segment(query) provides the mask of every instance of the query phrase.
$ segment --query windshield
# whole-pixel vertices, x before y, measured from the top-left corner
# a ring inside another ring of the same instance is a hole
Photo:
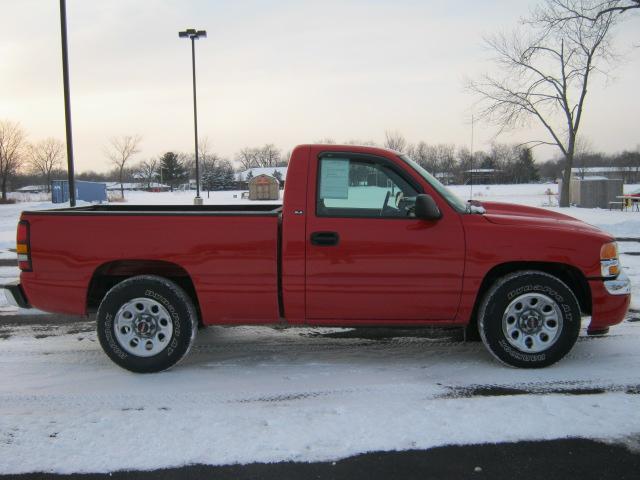
[[[404,154],[399,156],[399,157],[408,164],[422,176],[447,202],[450,205],[456,210],[461,213],[468,212],[467,205],[452,192],[448,189],[438,180],[420,165]]]

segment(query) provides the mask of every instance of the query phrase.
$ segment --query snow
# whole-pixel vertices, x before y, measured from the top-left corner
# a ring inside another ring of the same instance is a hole
[[[39,471],[62,473],[164,468],[196,463],[217,464],[260,462],[333,460],[368,451],[420,449],[443,445],[580,437],[635,444],[640,434],[640,371],[640,321],[627,320],[602,338],[587,337],[584,328],[576,346],[562,362],[542,370],[509,369],[494,361],[481,343],[454,342],[446,334],[424,335],[403,332],[380,339],[365,330],[250,327],[215,327],[199,331],[195,346],[185,360],[169,372],[140,376],[117,368],[99,348],[92,321],[60,326],[48,325],[45,316],[40,325],[0,325],[0,475]],[[548,207],[547,189],[557,192],[555,184],[473,186],[472,198],[479,200],[509,201],[561,211],[591,223],[617,236],[640,240],[640,213],[589,209]],[[5,249],[0,258],[12,259],[16,226],[20,210],[59,207],[42,201],[0,206],[0,247]],[[633,284],[632,309],[640,309],[640,257],[639,241],[620,241],[621,261]],[[193,192],[126,192],[130,204],[192,204]],[[218,192],[203,196],[205,204],[241,203],[240,192]],[[1,266],[0,283],[17,277],[16,267]],[[470,187],[452,187],[462,198],[470,198]]]
[[[640,383],[634,366],[640,361],[640,325],[626,323],[607,338],[592,339],[582,336],[571,354],[561,364],[542,370],[510,370],[493,361],[482,345],[399,337],[388,341],[324,338],[316,329],[277,330],[257,327],[211,328],[201,332],[195,348],[180,366],[169,372],[143,376],[117,369],[100,350],[94,332],[68,333],[52,330],[53,336],[36,340],[26,328],[3,342],[0,366],[0,473],[39,471],[63,473],[163,468],[195,463],[216,464],[337,459],[366,451],[426,448],[442,445],[575,437],[624,440],[640,432],[640,395],[630,393]],[[475,396],[464,393],[480,385],[524,390],[523,395]],[[571,395],[577,390],[604,388],[606,393]]]

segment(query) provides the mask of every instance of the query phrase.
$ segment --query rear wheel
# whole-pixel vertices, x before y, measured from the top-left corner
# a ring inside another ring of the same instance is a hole
[[[484,344],[497,359],[510,366],[524,368],[536,368],[548,366],[558,361],[568,353],[576,342],[579,333],[581,316],[578,301],[569,287],[559,279],[546,273],[537,271],[524,271],[510,274],[496,282],[485,296],[479,310],[478,329]]]
[[[116,364],[128,370],[139,373],[150,373],[165,370],[173,366],[186,355],[194,339],[198,324],[196,311],[189,296],[176,284],[162,277],[146,275],[129,278],[114,286],[105,296],[99,307],[97,317],[97,327],[99,340],[104,351]]]

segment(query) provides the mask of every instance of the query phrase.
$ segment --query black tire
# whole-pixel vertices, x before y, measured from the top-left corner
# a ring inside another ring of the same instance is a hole
[[[162,277],[150,275],[141,275],[124,280],[107,292],[100,305],[97,314],[97,330],[100,343],[104,351],[114,363],[127,370],[138,373],[151,373],[163,371],[177,364],[188,352],[194,340],[198,324],[196,310],[189,296],[176,284]],[[136,344],[147,341],[154,346],[153,351],[145,352],[144,346],[140,344],[140,350],[136,350],[132,343],[125,345],[124,336],[114,328],[122,322],[130,321],[134,332],[129,334],[137,338]],[[131,320],[120,320],[127,314],[132,315],[125,310],[132,309],[131,305],[139,306],[152,305],[148,308],[161,312],[155,317],[143,311],[139,316],[151,319],[145,324],[153,327],[134,325],[141,318],[135,317]],[[160,330],[153,336],[142,337],[161,328],[159,322],[164,324],[167,334],[163,335]],[[159,348],[158,354],[153,352]],[[158,319],[158,324],[153,323]],[[142,333],[137,331],[146,330]]]
[[[478,330],[485,346],[496,359],[509,366],[521,368],[541,368],[555,363],[561,359],[572,349],[578,337],[581,323],[581,314],[578,302],[573,292],[564,282],[549,274],[538,271],[523,271],[510,274],[497,281],[486,294],[480,306],[478,317]]]

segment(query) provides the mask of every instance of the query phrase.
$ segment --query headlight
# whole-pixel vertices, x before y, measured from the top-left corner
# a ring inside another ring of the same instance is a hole
[[[602,245],[600,252],[601,273],[602,277],[610,278],[615,277],[620,273],[620,265],[618,257],[618,250],[616,241]]]

